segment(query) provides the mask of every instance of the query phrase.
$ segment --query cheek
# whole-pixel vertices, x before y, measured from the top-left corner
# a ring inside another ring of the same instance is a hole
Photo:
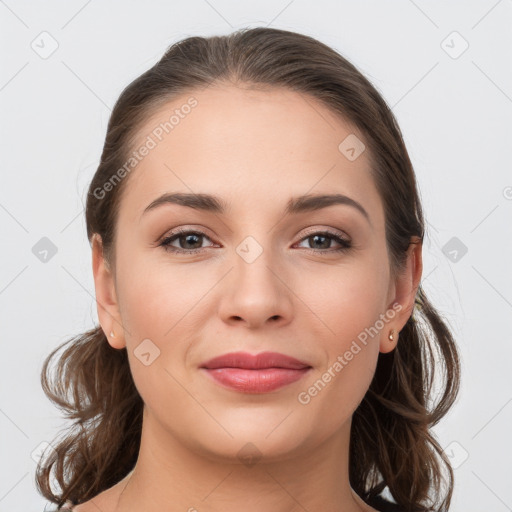
[[[152,410],[160,410],[166,416],[161,404],[170,403],[181,410],[190,407],[190,399],[178,383],[184,383],[187,378],[186,357],[189,345],[197,331],[194,319],[199,309],[197,305],[210,286],[192,272],[185,272],[177,266],[172,268],[154,260],[133,257],[125,259],[118,267],[119,275],[118,284],[121,318],[126,331],[126,348],[135,385],[145,404]],[[170,415],[165,423],[173,423]]]
[[[339,333],[343,342],[360,337],[359,335],[375,324],[380,314],[384,312],[385,296],[385,288],[379,276],[366,272],[360,274],[356,271],[352,271],[345,279],[342,287],[337,289],[331,303],[330,312],[334,325],[332,330]]]
[[[315,293],[309,295],[308,304],[321,320],[323,337],[320,337],[325,356],[325,362],[300,391],[297,401],[310,412],[312,417],[325,417],[325,432],[329,432],[352,415],[366,393],[373,377],[378,358],[380,337],[386,335],[386,322],[380,319],[385,312],[387,284],[387,274],[382,267],[370,263],[341,268],[336,272],[331,271],[329,281],[321,280],[321,285],[313,288]]]
[[[305,272],[306,278],[298,276],[296,282],[300,288],[298,294],[324,327],[322,331],[327,335],[329,351],[340,350],[348,343],[366,329],[375,324],[381,314],[385,312],[389,276],[384,267],[370,258],[362,259],[353,263],[349,263],[336,267],[329,267],[314,276]]]
[[[194,315],[194,310],[211,286],[212,276],[205,272],[199,272],[191,267],[187,270],[179,265],[167,265],[164,259],[147,258],[141,257],[126,258],[119,270],[119,297],[121,314],[123,323],[127,328],[134,343],[140,338],[153,338],[158,345],[165,345],[166,341],[176,337],[176,333],[183,331]]]
[[[158,390],[167,386],[174,389],[176,382],[171,378],[170,373],[180,382],[188,380],[187,354],[197,337],[205,318],[215,314],[216,308],[210,299],[209,292],[219,280],[219,275],[211,269],[200,269],[191,265],[168,265],[164,258],[145,258],[141,255],[123,258],[118,267],[118,288],[122,323],[126,331],[126,341],[133,377],[141,395],[150,401]],[[143,362],[155,361],[146,366]]]

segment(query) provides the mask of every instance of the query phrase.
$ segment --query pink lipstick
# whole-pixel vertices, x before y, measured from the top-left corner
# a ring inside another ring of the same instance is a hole
[[[274,352],[264,352],[254,355],[244,352],[235,352],[216,357],[202,364],[200,368],[204,370],[214,380],[224,386],[237,391],[248,393],[263,393],[273,391],[300,379],[310,370],[311,366],[295,358]]]

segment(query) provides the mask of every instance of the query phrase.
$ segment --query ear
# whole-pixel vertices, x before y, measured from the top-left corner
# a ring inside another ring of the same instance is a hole
[[[121,321],[115,287],[114,277],[104,257],[102,241],[100,235],[94,234],[92,238],[92,259],[98,316],[100,324],[110,345],[114,348],[121,349],[125,347],[124,330]],[[113,338],[110,333],[114,333]]]
[[[387,326],[380,341],[380,352],[385,353],[392,351],[396,346],[400,332],[406,324],[412,313],[415,306],[415,300],[421,278],[423,266],[422,261],[422,240],[418,237],[413,237],[408,248],[405,268],[396,278],[394,284],[394,297],[388,306],[388,310],[397,312]],[[395,330],[393,342],[388,336],[391,329]]]

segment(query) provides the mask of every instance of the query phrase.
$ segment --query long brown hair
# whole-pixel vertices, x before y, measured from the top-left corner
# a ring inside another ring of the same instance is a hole
[[[289,31],[260,27],[240,30],[225,36],[189,37],[171,46],[157,63],[125,88],[114,106],[109,122],[99,166],[89,187],[86,209],[87,232],[90,242],[94,233],[100,234],[106,260],[113,265],[116,218],[126,177],[107,190],[105,186],[127,162],[142,124],[166,101],[219,82],[226,82],[287,88],[320,101],[332,111],[358,128],[365,138],[372,164],[371,171],[385,208],[387,245],[393,277],[403,270],[407,250],[415,236],[423,242],[424,220],[413,168],[398,125],[392,112],[375,88],[356,68],[336,51],[311,37]],[[396,502],[406,510],[448,510],[453,492],[453,472],[448,459],[430,430],[447,412],[455,401],[459,389],[460,367],[457,347],[447,324],[429,301],[420,285],[415,299],[416,307],[402,331],[395,351],[380,354],[374,378],[364,398],[353,415],[350,444],[349,473],[351,487],[367,502],[387,487]],[[126,351],[113,349],[98,326],[65,342],[50,353],[43,364],[41,379],[44,393],[75,422],[64,436],[53,443],[53,451],[42,458],[36,471],[36,485],[44,497],[61,506],[68,500],[75,504],[85,502],[117,483],[132,470],[138,457],[142,424],[143,402],[133,382]],[[49,486],[52,468],[61,491],[55,494]],[[52,373],[49,363],[67,343]],[[433,400],[434,369],[441,379],[436,385],[437,402]]]

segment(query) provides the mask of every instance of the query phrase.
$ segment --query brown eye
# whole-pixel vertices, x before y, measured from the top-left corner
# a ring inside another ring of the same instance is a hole
[[[172,233],[169,236],[165,237],[159,245],[163,247],[166,251],[180,253],[197,253],[206,248],[201,245],[204,239],[210,240],[205,234],[199,231],[191,231],[179,230],[178,232]],[[176,241],[178,242],[178,246],[172,244]]]

